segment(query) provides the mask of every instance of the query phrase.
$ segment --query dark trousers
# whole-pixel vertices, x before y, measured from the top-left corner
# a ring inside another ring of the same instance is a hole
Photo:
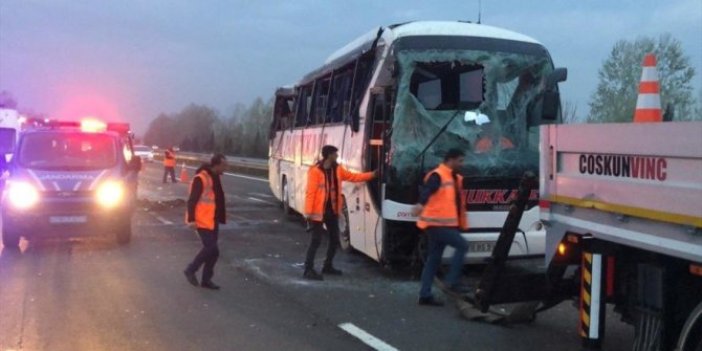
[[[170,174],[171,179],[173,183],[177,183],[175,172],[175,167],[164,167],[163,182],[163,183],[167,183],[167,179]]]
[[[339,244],[339,233],[338,216],[334,214],[328,214],[324,216],[324,222],[310,221],[311,229],[310,227],[311,239],[310,244],[308,248],[305,263],[305,270],[309,270],[314,268],[314,262],[317,250],[321,244],[322,236],[325,235],[329,237],[326,259],[323,266],[332,266],[332,262]],[[325,231],[324,225],[326,225],[326,229]]]
[[[188,265],[187,270],[188,272],[195,273],[204,265],[201,282],[205,283],[211,281],[214,273],[213,269],[219,257],[218,238],[218,226],[216,225],[214,230],[210,230],[198,228],[197,231],[202,242],[203,246],[192,262]]]
[[[452,287],[458,283],[463,265],[465,255],[468,250],[468,244],[461,236],[458,228],[442,227],[430,227],[425,230],[428,238],[428,256],[421,277],[421,284],[420,297],[432,297],[431,289],[434,278],[441,263],[444,250],[446,246],[450,246],[454,248],[454,253],[451,263],[450,270],[445,281],[448,286]]]

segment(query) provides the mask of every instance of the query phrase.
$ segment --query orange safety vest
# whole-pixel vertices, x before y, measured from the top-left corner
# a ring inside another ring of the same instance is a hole
[[[196,178],[201,178],[203,186],[203,190],[195,208],[195,220],[197,227],[203,229],[214,230],[215,226],[215,221],[216,207],[214,185],[212,177],[204,169],[193,178],[193,183]],[[192,192],[192,181],[190,187],[190,192]],[[187,221],[187,210],[186,212],[186,223]]]
[[[493,142],[492,138],[488,137],[483,137],[479,139],[475,146],[475,153],[485,153],[491,151],[493,147]],[[506,149],[510,149],[514,148],[514,144],[508,139],[504,137],[500,137],[500,145],[501,149],[505,150]]]
[[[341,189],[343,181],[358,182],[364,182],[373,179],[373,172],[361,173],[354,173],[347,170],[340,165],[336,165],[336,174],[337,184],[326,184],[325,172],[320,163],[311,167],[308,171],[308,175],[305,202],[305,214],[313,221],[321,222],[323,219],[325,203],[329,192],[336,193],[336,199],[332,199],[332,208],[334,213],[338,215],[343,205],[343,198]]]
[[[453,171],[447,166],[442,163],[435,169],[427,174],[424,179],[425,184],[427,182],[432,173],[436,173],[440,176],[441,182],[440,188],[431,196],[422,211],[417,222],[417,227],[421,229],[425,229],[429,227],[457,227],[467,231],[468,227],[465,203],[462,198],[459,199],[460,205],[458,209],[456,205],[456,192],[463,193],[463,177],[456,174],[456,180],[459,184],[454,183]]]
[[[176,166],[176,162],[175,153],[167,150],[168,151],[165,151],[164,159],[163,163],[164,167],[168,167],[175,168]]]

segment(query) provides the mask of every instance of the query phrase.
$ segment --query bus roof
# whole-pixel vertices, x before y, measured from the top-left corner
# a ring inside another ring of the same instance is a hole
[[[357,38],[335,52],[326,59],[325,65],[330,64],[340,59],[367,51],[371,47],[373,42],[378,36],[379,31],[383,29],[383,37],[391,42],[402,37],[419,36],[461,36],[491,38],[540,44],[537,40],[522,34],[501,28],[487,25],[466,22],[444,21],[417,21],[400,24],[392,25],[386,28],[378,27]]]

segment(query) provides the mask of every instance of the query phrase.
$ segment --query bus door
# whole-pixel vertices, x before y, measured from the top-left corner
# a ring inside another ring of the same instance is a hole
[[[382,87],[376,87],[371,89],[371,108],[368,112],[369,128],[368,132],[369,134],[367,152],[368,170],[378,170],[378,177],[372,181],[368,183],[370,197],[366,199],[363,210],[365,214],[367,252],[372,253],[382,254],[381,250],[383,237],[382,208],[381,208],[383,192],[383,182],[386,165],[385,158],[389,144],[389,133],[391,126],[390,99],[387,89]]]

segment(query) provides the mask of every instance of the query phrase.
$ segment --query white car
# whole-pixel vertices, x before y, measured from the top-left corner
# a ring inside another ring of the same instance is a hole
[[[140,157],[143,161],[150,162],[154,161],[154,153],[153,151],[150,147],[142,145],[138,145],[134,146],[134,151],[135,155]]]

